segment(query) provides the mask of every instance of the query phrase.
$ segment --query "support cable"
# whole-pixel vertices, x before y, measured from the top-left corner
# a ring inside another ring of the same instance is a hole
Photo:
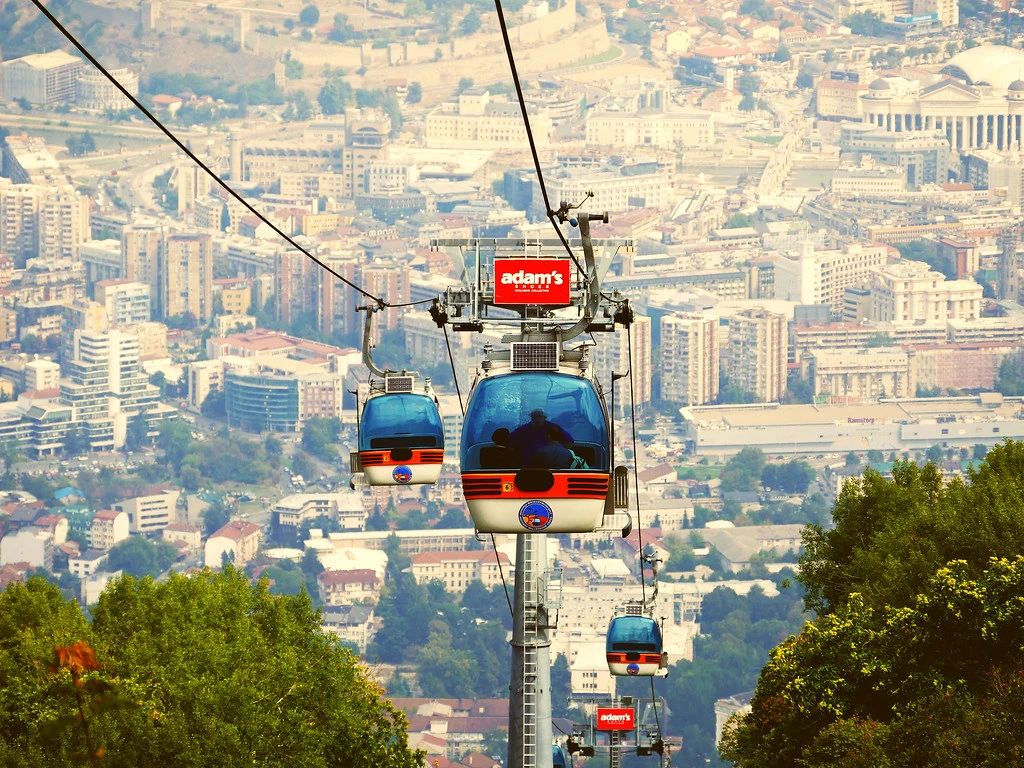
[[[523,92],[511,45],[503,10],[500,0],[495,0],[495,4],[507,58],[509,63],[522,115],[530,149],[538,179],[538,183],[544,202],[546,214],[568,254],[579,271],[589,280],[589,275],[573,251],[556,220],[561,214],[564,218],[568,210],[556,211],[552,209],[549,197],[544,180],[536,144],[528,116]]]
[[[245,199],[204,163],[106,69],[66,27],[62,25],[40,0],[31,0],[39,10],[99,72],[105,76],[114,86],[187,156],[230,195],[264,223],[291,246],[343,283],[372,301],[380,308],[395,306],[409,306],[413,303],[402,305],[392,305],[368,292],[355,283],[349,280],[300,245]]]
[[[458,381],[458,377],[447,329],[447,323],[440,323],[444,333],[445,341],[456,389],[458,395],[461,414],[465,418],[465,410]],[[514,610],[508,592],[507,582],[505,577],[496,544],[495,535],[491,533],[490,538],[504,592],[511,616],[514,618]]]

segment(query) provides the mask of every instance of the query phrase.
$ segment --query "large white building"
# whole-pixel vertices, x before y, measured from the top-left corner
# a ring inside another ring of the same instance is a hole
[[[941,323],[951,320],[973,321],[980,317],[983,294],[983,286],[972,280],[946,280],[943,274],[933,270],[925,263],[907,260],[901,260],[887,265],[876,273],[871,286],[871,317],[873,321],[896,325]]]
[[[983,147],[1007,149],[1020,142],[1024,124],[1024,52],[1011,47],[987,45],[964,50],[948,61],[941,71],[946,76],[924,86],[918,81],[895,77],[877,78],[861,97],[865,122],[895,133],[919,131],[943,133],[955,151]]]
[[[664,316],[661,320],[661,400],[686,406],[707,404],[716,399],[719,392],[719,323],[718,318],[697,313],[678,313]]]
[[[775,261],[775,298],[798,302],[804,304],[828,304],[836,316],[842,313],[846,288],[857,285],[870,278],[874,271],[885,265],[889,256],[889,246],[877,243],[848,243],[840,250],[817,251],[811,243],[805,243],[798,254],[790,255],[780,254]]]
[[[181,491],[168,489],[158,494],[136,497],[122,500],[114,505],[114,510],[128,513],[130,532],[144,534],[161,531],[177,519],[177,506]]]
[[[133,105],[131,101],[103,74],[98,71],[83,68],[78,75],[76,101],[78,105],[87,109],[100,111],[113,110],[117,111],[130,109]],[[137,74],[125,68],[110,70],[110,74],[133,96],[138,96],[139,79]]]
[[[424,130],[425,147],[432,149],[491,149],[528,148],[529,144],[521,110],[518,104],[504,100],[495,100],[486,89],[474,88],[461,92],[457,102],[446,102],[431,112],[426,118]],[[536,144],[540,147],[548,146],[553,130],[553,124],[546,106],[532,111],[528,106],[530,126]]]
[[[6,100],[24,99],[32,104],[43,105],[51,105],[74,100],[76,93],[76,84],[80,73],[85,65],[82,59],[58,49],[44,53],[29,55],[3,63],[3,95]]]

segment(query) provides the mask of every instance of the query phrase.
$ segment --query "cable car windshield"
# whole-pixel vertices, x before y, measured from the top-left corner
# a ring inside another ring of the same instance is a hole
[[[582,377],[552,372],[526,372],[497,376],[480,381],[475,388],[465,418],[462,445],[462,471],[540,467],[552,469],[583,469],[608,470],[608,429],[601,401],[591,382]]]
[[[361,417],[359,450],[377,450],[403,447],[408,448],[444,448],[443,426],[434,400],[423,394],[394,393],[372,397],[365,403]]]
[[[609,627],[606,643],[606,652],[643,651],[660,653],[662,648],[662,640],[660,628],[654,619],[641,616],[621,616],[613,619]]]

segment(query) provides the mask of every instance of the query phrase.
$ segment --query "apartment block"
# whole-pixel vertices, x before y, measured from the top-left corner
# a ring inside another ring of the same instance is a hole
[[[845,350],[823,349],[806,351],[802,365],[808,379],[813,385],[815,397],[831,403],[856,403],[877,400],[882,397],[895,398],[914,397],[916,393],[915,371],[905,350],[889,348],[876,348],[861,350]]]
[[[114,510],[128,513],[130,532],[143,534],[161,531],[177,519],[177,508],[180,492],[176,490],[166,490],[161,493],[125,499],[114,505]]]
[[[498,551],[497,555],[488,551],[461,551],[457,552],[425,552],[411,556],[411,571],[417,583],[424,584],[436,579],[443,582],[446,590],[455,594],[462,594],[472,581],[480,581],[488,588],[502,583],[501,572],[510,573],[511,563],[507,555]]]
[[[204,234],[194,235],[176,234],[166,238],[159,252],[158,289],[160,317],[164,318],[190,315],[200,321],[208,320],[212,312],[212,285],[213,281],[211,236]]]
[[[810,242],[804,244],[798,253],[778,255],[775,263],[775,298],[798,302],[802,304],[825,304],[830,306],[833,315],[841,316],[844,306],[845,288],[858,285],[872,278],[874,271],[883,268],[889,257],[889,248],[881,244],[848,243],[839,250],[816,250]]]
[[[871,320],[895,325],[933,323],[941,323],[951,320],[974,320],[980,317],[983,294],[983,287],[974,280],[946,280],[943,274],[933,270],[925,263],[906,260],[900,260],[885,267],[876,274],[871,286]]]
[[[92,519],[92,546],[97,549],[108,550],[118,543],[128,538],[130,534],[130,526],[127,512],[107,509],[98,511]]]
[[[788,322],[786,316],[761,309],[750,309],[730,316],[727,373],[730,384],[735,385],[752,394],[761,402],[778,402],[786,391],[788,368]]]
[[[94,284],[94,294],[96,302],[105,308],[109,325],[115,327],[123,327],[151,321],[151,299],[150,288],[146,283],[128,280],[102,280]]]
[[[652,400],[651,375],[652,371],[651,352],[651,340],[652,322],[650,317],[637,315],[629,328],[620,328],[615,333],[601,334],[591,354],[594,370],[599,380],[615,387],[614,404],[617,418],[629,414],[632,404],[631,398],[635,395],[635,406],[638,414],[643,412]],[[616,383],[612,383],[612,372],[619,374],[632,373],[632,385],[627,377]]]
[[[719,322],[717,318],[696,313],[679,313],[665,316],[661,319],[661,399],[666,402],[686,406],[707,404],[715,400],[719,393]]]

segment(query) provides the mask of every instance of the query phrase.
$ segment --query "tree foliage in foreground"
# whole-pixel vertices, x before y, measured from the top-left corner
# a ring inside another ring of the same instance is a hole
[[[174,574],[165,584],[125,577],[113,583],[99,600],[91,627],[75,603],[63,600],[58,589],[40,579],[13,585],[0,597],[0,764],[12,766],[85,766],[100,755],[106,768],[165,766],[315,766],[417,768],[421,755],[407,748],[405,717],[381,699],[381,691],[356,664],[351,654],[323,633],[307,598],[270,596],[264,581],[255,587],[230,568],[222,574],[205,573],[189,578]]]
[[[847,484],[836,505],[834,531],[809,526],[799,579],[807,589],[806,602],[819,616],[798,635],[775,648],[760,678],[751,711],[723,740],[722,755],[744,768],[862,766],[902,768],[1021,765],[1020,733],[1024,733],[1024,553],[1024,444],[1009,441],[992,450],[967,479],[944,482],[935,467],[896,463],[891,481],[869,470],[859,482]]]

